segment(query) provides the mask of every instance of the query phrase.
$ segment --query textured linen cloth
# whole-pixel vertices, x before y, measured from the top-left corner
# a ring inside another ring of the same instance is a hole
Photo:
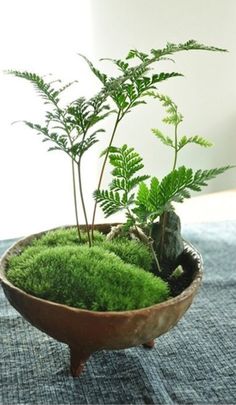
[[[205,263],[203,285],[192,306],[174,329],[157,339],[155,348],[151,350],[140,347],[117,351],[104,351],[93,354],[89,360],[80,378],[71,378],[69,371],[69,352],[67,346],[54,340],[30,325],[9,305],[1,289],[0,294],[0,405],[34,404],[38,405],[93,404],[236,404],[236,381],[235,377],[236,359],[236,313],[235,309],[236,299],[235,289],[236,281],[236,222],[214,223],[185,226],[183,230],[184,237],[191,242],[201,251]],[[13,242],[11,241],[0,242],[1,253]]]

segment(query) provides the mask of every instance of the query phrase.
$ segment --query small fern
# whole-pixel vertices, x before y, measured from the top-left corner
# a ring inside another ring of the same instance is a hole
[[[198,170],[194,173],[192,169],[182,166],[174,170],[164,177],[160,183],[156,177],[151,178],[150,189],[146,184],[141,183],[137,194],[136,203],[137,207],[133,210],[138,217],[139,220],[143,221],[143,211],[144,213],[144,217],[152,221],[158,217],[164,212],[171,208],[171,202],[183,202],[185,198],[190,198],[190,191],[201,191],[202,187],[207,186],[208,181],[223,173],[233,166],[228,166],[207,170]]]
[[[130,194],[131,191],[150,176],[146,175],[137,176],[136,173],[141,170],[144,166],[142,162],[142,159],[138,153],[132,148],[128,148],[127,144],[119,148],[112,147],[109,155],[110,163],[114,168],[112,172],[113,179],[109,187],[111,190],[97,190],[94,194],[95,199],[100,203],[106,217],[107,217],[125,208],[129,213],[129,208],[134,202],[134,193]]]
[[[70,82],[59,88],[54,88],[53,83],[62,81],[46,82],[44,78],[34,73],[28,72],[22,72],[10,69],[7,73],[23,79],[27,80],[33,84],[37,92],[43,99],[45,104],[50,105],[50,109],[46,111],[45,122],[43,125],[26,121],[22,121],[29,127],[37,131],[37,133],[43,135],[43,142],[51,142],[48,151],[62,151],[66,153],[72,161],[73,192],[76,220],[79,238],[81,241],[81,235],[79,227],[76,190],[75,177],[75,167],[77,167],[78,172],[79,190],[85,221],[87,228],[89,243],[91,246],[91,239],[89,236],[89,231],[86,207],[84,200],[81,170],[81,160],[84,155],[98,140],[97,135],[105,131],[103,128],[96,128],[94,131],[93,127],[108,116],[112,112],[104,94],[100,93],[89,99],[85,99],[84,97],[80,97],[68,105],[62,106],[60,95],[76,81]]]
[[[183,115],[179,111],[177,106],[172,100],[169,96],[164,95],[154,91],[149,91],[144,94],[159,100],[165,109],[166,111],[166,115],[163,119],[163,122],[169,125],[172,125],[174,129],[174,135],[173,139],[165,134],[157,128],[152,129],[153,134],[165,145],[169,147],[174,149],[174,160],[172,170],[175,170],[177,163],[177,159],[179,151],[188,144],[195,144],[204,147],[211,147],[212,143],[206,139],[202,137],[197,135],[188,137],[184,135],[179,141],[178,136],[178,130],[179,126],[183,120]]]

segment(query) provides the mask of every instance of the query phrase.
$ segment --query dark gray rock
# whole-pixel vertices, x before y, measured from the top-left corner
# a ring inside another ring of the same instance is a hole
[[[180,219],[177,214],[173,211],[168,211],[161,215],[159,223],[154,223],[152,229],[152,237],[154,241],[154,247],[161,267],[164,271],[165,275],[169,275],[175,268],[179,257],[184,250],[184,246],[183,241],[181,235],[181,226]]]

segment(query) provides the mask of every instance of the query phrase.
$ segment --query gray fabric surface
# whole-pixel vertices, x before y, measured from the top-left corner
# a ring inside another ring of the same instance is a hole
[[[88,362],[80,378],[72,378],[69,373],[69,355],[67,347],[47,336],[30,325],[9,305],[1,290],[0,299],[0,405],[35,404],[39,405],[72,404],[236,404],[236,382],[235,378],[236,358],[235,348],[236,336],[235,304],[236,264],[236,221],[184,227],[183,236],[190,241],[202,252],[205,263],[204,283],[195,302],[177,326],[165,335],[157,339],[155,348],[151,350],[140,347],[119,351],[110,352],[106,351],[95,353]],[[12,241],[0,242],[1,254]]]

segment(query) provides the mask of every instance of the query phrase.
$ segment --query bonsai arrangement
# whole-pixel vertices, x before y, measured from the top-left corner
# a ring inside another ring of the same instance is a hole
[[[149,55],[132,49],[124,60],[108,59],[120,71],[116,77],[109,77],[94,66],[87,58],[83,56],[92,72],[101,81],[101,91],[90,99],[81,97],[63,106],[62,95],[74,82],[61,86],[60,81],[50,82],[34,73],[14,71],[6,72],[32,83],[48,107],[43,125],[27,121],[23,122],[43,137],[43,142],[50,142],[49,151],[59,150],[66,153],[71,162],[73,192],[76,226],[60,228],[29,237],[17,243],[2,259],[2,276],[3,287],[11,303],[32,323],[52,336],[70,345],[71,353],[71,370],[73,375],[79,375],[85,361],[93,351],[103,348],[122,348],[142,343],[152,347],[153,339],[174,325],[190,305],[200,281],[201,265],[199,255],[181,239],[180,220],[174,211],[173,202],[181,202],[190,196],[190,191],[200,191],[210,180],[228,170],[230,166],[205,170],[200,169],[195,172],[190,168],[177,165],[178,153],[191,142],[202,147],[210,147],[212,143],[200,136],[179,136],[179,128],[183,118],[176,104],[168,96],[160,94],[157,88],[159,82],[183,75],[176,72],[153,73],[151,67],[180,51],[195,50],[226,51],[218,48],[206,46],[191,40],[183,44],[168,44],[162,49],[152,49]],[[166,135],[158,129],[152,129],[153,136],[173,150],[173,160],[170,171],[163,179],[143,173],[144,166],[142,157],[129,145],[119,145],[116,136],[117,128],[127,114],[147,103],[151,97],[160,102],[166,111],[163,121],[172,128],[173,135]],[[96,143],[105,131],[102,125],[110,114],[114,117],[114,124],[107,147],[100,156],[103,161],[97,188],[94,192],[95,203],[90,225],[83,188],[83,175],[82,164],[88,150]],[[96,225],[96,212],[99,203],[106,218],[122,210],[125,214],[123,224]],[[102,188],[103,176],[108,163],[112,168],[112,180],[107,189]],[[55,310],[59,321],[63,320],[62,330],[70,329],[68,337],[53,320],[55,316]],[[78,214],[78,204],[82,206],[84,225],[80,225],[81,221]],[[131,329],[127,329],[127,315],[132,318]],[[120,337],[117,328],[127,336]],[[98,332],[102,327],[105,331],[103,335]],[[164,326],[159,323],[165,318]],[[79,317],[72,321],[71,316]],[[136,322],[143,317],[141,324]],[[190,285],[191,291],[185,293]],[[40,314],[36,314],[40,305]],[[96,339],[90,336],[96,333]],[[77,194],[78,183],[79,199]]]

